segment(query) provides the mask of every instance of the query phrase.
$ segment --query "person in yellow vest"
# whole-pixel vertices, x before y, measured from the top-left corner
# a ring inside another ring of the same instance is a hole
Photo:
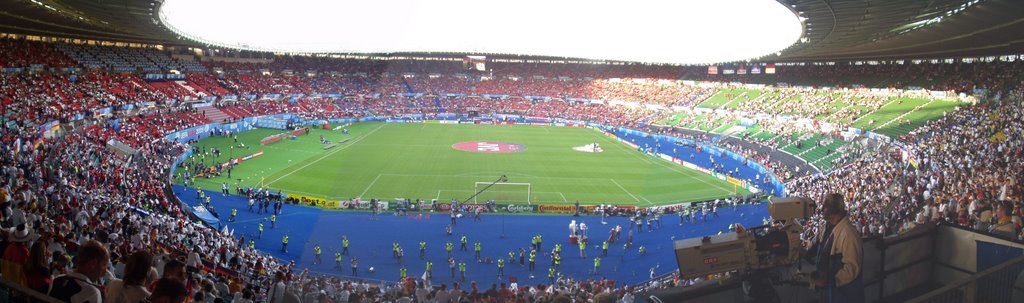
[[[231,212],[231,216],[228,221],[230,222],[234,222],[237,215],[237,210],[236,208],[232,208]]]
[[[422,260],[425,256],[426,243],[425,240],[421,240],[421,241],[419,244],[419,249],[420,247],[419,254],[419,258]]]
[[[534,250],[530,252],[529,257],[529,269],[531,272],[535,270],[536,252],[535,250]]]
[[[400,268],[400,280],[404,280],[407,276],[407,269],[403,266],[404,267]]]
[[[537,235],[537,250],[541,250],[543,240],[542,235]]]
[[[561,260],[561,256],[556,254],[554,257],[554,267],[556,268],[560,268]]]
[[[321,247],[317,244],[315,244],[314,249],[315,256],[315,260],[314,264],[321,264],[321,252],[322,254]]]
[[[394,258],[398,258],[399,243],[397,242],[393,242],[393,256]]]
[[[254,240],[250,239],[249,244],[249,248],[251,249],[255,249],[255,244]]]
[[[289,239],[289,235],[285,234],[282,239],[282,247],[281,252],[283,253],[287,253],[287,250],[286,250]]]
[[[454,245],[450,242],[447,242],[445,246],[445,249],[447,253],[449,258],[452,258],[453,254]]]
[[[466,266],[465,262],[460,261],[459,264],[459,271],[461,276],[461,280],[464,281],[466,280]]]
[[[276,228],[276,215],[272,214],[270,218],[270,219],[272,226],[271,228]]]
[[[643,256],[646,254],[646,247],[643,245],[642,244],[639,248],[639,253],[642,257]]]
[[[342,249],[343,247],[342,254],[344,255],[348,255],[349,253],[349,241],[346,236],[345,238],[343,235],[342,244]]]
[[[339,251],[335,253],[336,269],[340,269],[342,266],[342,255]]]
[[[503,277],[504,261],[505,263],[504,259],[498,259],[497,262],[498,270],[498,274],[497,274],[499,278]]]
[[[427,261],[426,264],[426,273],[428,280],[431,276],[432,278],[432,270],[433,264],[431,261]]]
[[[585,258],[587,257],[586,252],[586,246],[585,241],[579,241],[580,256],[581,258]]]
[[[602,256],[607,256],[608,252],[608,248],[609,244],[608,241],[604,241],[602,244]]]
[[[262,239],[262,235],[264,228],[264,226],[262,222],[260,222],[258,226],[258,238]]]
[[[481,244],[478,240],[474,245],[475,256],[478,262],[482,261],[481,260]]]
[[[206,206],[209,206],[211,201],[211,197],[210,196],[206,196],[205,198],[205,202]]]
[[[601,261],[600,257],[595,257],[594,262],[594,273],[595,275],[599,274],[599,270]]]
[[[553,285],[555,281],[555,267],[549,267],[548,273],[549,283]]]
[[[463,234],[460,241],[461,241],[460,251],[466,251],[468,250],[467,246],[468,240],[467,236],[464,234]]]

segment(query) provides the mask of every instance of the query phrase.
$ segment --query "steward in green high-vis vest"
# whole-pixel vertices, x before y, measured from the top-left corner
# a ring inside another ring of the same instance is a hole
[[[344,255],[348,255],[349,251],[348,249],[349,247],[349,241],[346,236],[345,238],[342,239],[342,245],[343,249],[342,254]]]

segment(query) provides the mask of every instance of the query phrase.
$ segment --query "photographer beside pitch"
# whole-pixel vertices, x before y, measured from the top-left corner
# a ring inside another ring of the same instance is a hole
[[[848,219],[842,195],[834,193],[826,195],[822,203],[823,216],[827,223],[825,231],[819,239],[817,245],[817,270],[811,274],[814,286],[825,289],[824,302],[864,302],[864,288],[862,282],[862,259],[863,253],[861,236],[856,230]]]

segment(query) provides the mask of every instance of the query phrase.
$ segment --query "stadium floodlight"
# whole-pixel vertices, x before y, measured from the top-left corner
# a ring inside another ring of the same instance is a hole
[[[797,15],[789,8],[775,0],[718,0],[712,1],[648,0],[626,1],[594,0],[495,0],[491,1],[459,0],[436,1],[422,0],[374,0],[370,1],[306,0],[275,1],[271,0],[167,0],[160,6],[159,17],[165,27],[192,40],[222,47],[289,53],[333,53],[356,54],[389,53],[458,53],[527,55],[659,63],[696,64],[738,61],[774,53],[795,43],[802,35],[803,27]]]

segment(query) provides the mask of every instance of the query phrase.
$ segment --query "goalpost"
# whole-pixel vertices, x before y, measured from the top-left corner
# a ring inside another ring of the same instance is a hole
[[[473,198],[475,204],[481,204],[490,200],[495,200],[496,203],[508,204],[515,203],[524,203],[531,204],[532,191],[532,187],[531,183],[504,183],[482,182],[474,182],[474,192],[478,192],[485,187],[493,183],[492,187],[486,191],[478,195]]]

